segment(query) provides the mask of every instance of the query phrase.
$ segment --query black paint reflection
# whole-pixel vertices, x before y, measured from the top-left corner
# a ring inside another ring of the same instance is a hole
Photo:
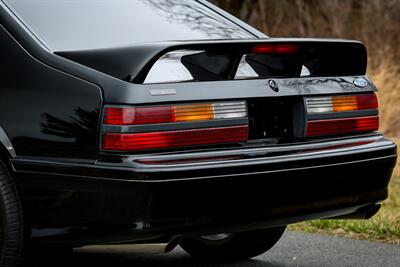
[[[42,128],[42,133],[50,135],[53,135],[64,138],[74,138],[76,144],[89,144],[95,142],[96,138],[97,127],[98,119],[98,111],[87,111],[81,108],[77,108],[75,111],[75,116],[70,116],[68,121],[57,117],[47,113],[43,114],[46,122],[41,124]]]
[[[340,88],[341,92],[346,92],[351,93],[358,92],[358,90],[351,81],[341,78],[294,78],[296,79],[281,80],[282,86],[286,86],[297,90],[299,94],[309,94],[312,92],[319,92],[317,91],[323,92],[330,88]]]
[[[161,16],[165,16],[168,21],[172,23],[182,24],[190,28],[191,30],[196,31],[205,32],[210,38],[229,39],[251,38],[255,37],[241,28],[235,26],[233,23],[231,24],[227,21],[222,20],[220,16],[214,16],[210,14],[210,9],[206,8],[199,4],[196,4],[190,1],[184,0],[145,0],[142,2],[149,5]]]
[[[74,109],[74,115],[66,116],[63,118],[46,113],[43,114],[43,121],[41,124],[40,122],[42,135],[36,137],[22,136],[15,137],[13,141],[15,146],[18,147],[18,153],[29,156],[34,155],[39,152],[42,157],[48,157],[46,156],[67,158],[74,157],[92,158],[96,154],[98,150],[96,142],[97,138],[97,131],[99,112],[98,110],[88,111],[81,108]]]
[[[91,1],[35,0],[37,1],[7,1],[13,10],[47,46],[56,51],[91,50],[89,49],[129,46],[139,43],[157,42],[175,40],[224,39],[255,38],[255,36],[201,3],[193,0],[140,0],[118,1],[113,0]]]

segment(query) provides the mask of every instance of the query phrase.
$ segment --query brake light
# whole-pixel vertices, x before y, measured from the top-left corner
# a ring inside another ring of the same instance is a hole
[[[140,108],[118,107],[107,107],[105,110],[104,123],[112,125],[122,125],[145,124],[162,123],[174,121],[174,116],[173,107],[166,106],[164,107]]]
[[[296,44],[263,44],[259,45],[256,45],[251,51],[252,54],[293,54],[297,52],[299,48]]]
[[[228,143],[233,143],[247,140],[248,130],[248,125],[243,126],[236,126],[228,127],[210,128],[189,130],[171,131],[144,133],[117,134],[111,133],[105,133],[103,136],[103,149],[107,150],[130,151],[134,151],[154,149],[160,149],[181,147],[197,145]]]
[[[307,117],[306,136],[308,137],[354,133],[362,132],[375,131],[379,129],[378,103],[376,95],[373,93],[367,94],[341,96],[315,97],[306,98]]]
[[[319,120],[311,121],[307,122],[307,136],[309,137],[325,135],[329,135],[351,133],[373,131],[377,130],[379,127],[379,116],[369,116],[367,117],[351,118],[339,119],[323,120]]]
[[[104,113],[102,137],[102,149],[106,150],[121,151],[136,151],[160,149],[173,148],[200,145],[205,145],[227,143],[234,143],[246,141],[248,137],[248,123],[246,102],[242,101],[236,101],[234,102],[202,103],[141,107],[106,107]]]

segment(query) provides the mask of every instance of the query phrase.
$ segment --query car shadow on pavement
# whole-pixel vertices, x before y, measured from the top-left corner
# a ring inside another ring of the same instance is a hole
[[[284,267],[284,265],[258,260],[257,259],[234,263],[229,263],[213,264],[194,261],[192,258],[182,251],[179,250],[168,254],[156,255],[140,255],[130,254],[130,255],[115,253],[104,254],[94,253],[73,253],[63,254],[43,255],[39,258],[34,259],[33,262],[32,267],[39,267],[55,266],[59,267],[84,266],[109,267],[151,267],[155,266],[176,267],[209,267],[213,266],[218,267],[269,267]]]

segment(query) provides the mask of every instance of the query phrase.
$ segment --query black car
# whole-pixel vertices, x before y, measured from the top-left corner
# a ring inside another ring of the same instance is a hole
[[[367,55],[365,46],[358,41],[319,39],[271,39],[204,0],[170,0],[90,1],[40,0],[34,1],[0,0],[0,206],[1,264],[7,266],[23,263],[31,247],[69,248],[146,243],[164,244],[163,251],[169,251],[179,244],[194,257],[203,260],[225,261],[246,259],[265,252],[277,242],[288,224],[319,218],[369,218],[375,214],[388,193],[387,188],[396,159],[396,145],[377,132],[379,125],[378,103],[374,84],[366,77]]]

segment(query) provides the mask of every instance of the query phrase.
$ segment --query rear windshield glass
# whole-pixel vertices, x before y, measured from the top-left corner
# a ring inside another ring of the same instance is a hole
[[[47,47],[54,51],[79,50],[123,46],[139,43],[174,40],[225,39],[255,38],[255,37],[229,20],[194,0],[3,0],[20,19]]]

